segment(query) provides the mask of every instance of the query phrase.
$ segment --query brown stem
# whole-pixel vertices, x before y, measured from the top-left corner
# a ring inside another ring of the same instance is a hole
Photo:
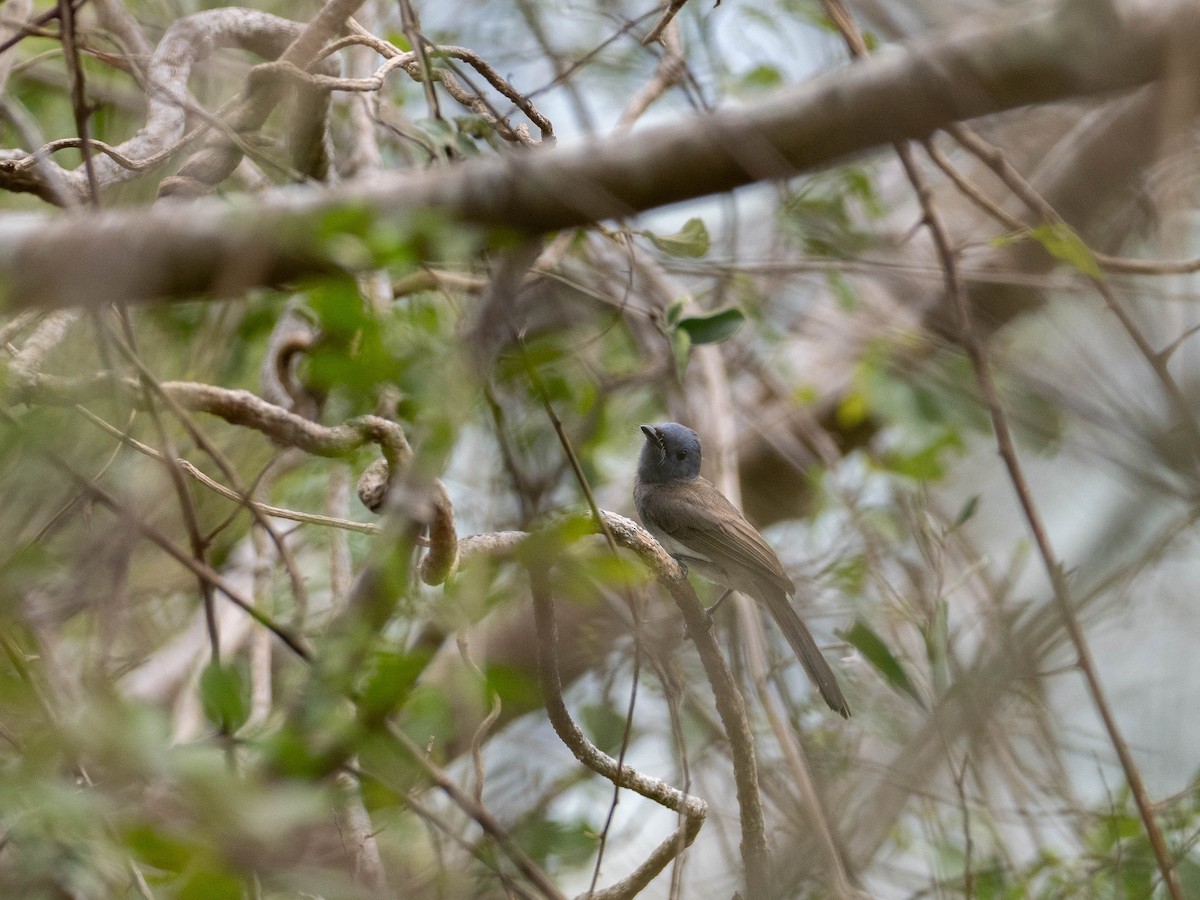
[[[242,157],[242,149],[236,143],[223,139],[192,155],[183,165],[178,175],[160,184],[160,197],[179,192],[202,191],[219,183],[235,169]],[[279,57],[279,62],[304,69],[311,64],[328,38],[343,28],[346,22],[362,4],[363,0],[327,0],[320,11]],[[242,134],[259,129],[283,97],[287,86],[275,79],[249,80],[242,97],[225,120],[234,132]]]
[[[444,792],[498,844],[531,883],[546,897],[555,900],[566,900],[545,872],[524,853],[508,833],[485,808],[459,787],[450,774],[432,762],[425,751],[395,725],[389,725],[389,734],[433,781]]]
[[[213,201],[192,203],[185,217],[168,208],[111,211],[66,222],[31,216],[10,223],[0,257],[0,272],[9,276],[9,303],[60,305],[108,302],[118,295],[134,302],[156,298],[239,293],[247,288],[337,268],[319,228],[329,212],[353,206],[383,222],[408,224],[417,209],[437,209],[454,221],[537,234],[612,218],[766,179],[785,177],[897,140],[918,139],[958,121],[1049,100],[1095,95],[1158,81],[1166,72],[1168,42],[1190,40],[1200,32],[1200,9],[1178,0],[1156,4],[1112,30],[1082,30],[1051,16],[951,33],[914,47],[900,49],[754,104],[725,109],[702,117],[643,130],[621,140],[584,144],[549,153],[485,158],[431,172],[385,174],[340,185],[337,191],[263,191],[251,212]]]
[[[715,696],[717,710],[729,742],[739,806],[742,839],[741,851],[750,897],[768,897],[769,878],[768,869],[769,859],[754,743],[743,698],[716,642],[708,616],[682,568],[641,526],[626,517],[599,509],[600,518],[617,544],[635,553],[679,606]],[[462,560],[478,554],[503,557],[512,555],[529,536],[523,532],[501,532],[463,538],[459,545]],[[589,515],[579,519],[594,522]]]
[[[935,212],[926,199],[926,216],[947,272],[947,286],[958,312],[962,340],[972,364],[992,422],[998,448],[1051,582],[1054,595],[1092,698],[1122,767],[1152,847],[1158,867],[1173,900],[1183,900],[1183,894],[1169,849],[1158,825],[1139,770],[1113,716],[1097,673],[1095,663],[1074,609],[1066,577],[1058,561],[1022,470],[984,351],[972,327],[969,303],[954,270],[953,255]]]
[[[308,596],[306,587],[293,553],[277,530],[253,501],[249,491],[242,484],[236,468],[202,429],[196,426],[181,404],[162,389],[162,385],[141,359],[131,341],[132,333],[129,327],[127,315],[122,309],[122,320],[126,325],[127,339],[115,341],[117,347],[138,371],[145,398],[146,406],[152,417],[158,417],[151,393],[161,399],[196,444],[208,455],[227,478],[242,504],[275,545],[289,578],[297,608],[302,611],[308,608]],[[164,444],[167,454],[167,464],[182,499],[187,496],[177,462],[180,456],[169,444]]]
[[[87,178],[91,204],[99,207],[100,199],[99,186],[93,160],[93,152],[88,138],[89,132],[88,123],[89,113],[87,106],[84,77],[77,40],[75,9],[71,0],[58,0],[58,8],[62,41],[70,83],[70,94],[74,119],[81,144],[80,148]]]
[[[1192,410],[1192,406],[1170,372],[1167,363],[1170,354],[1155,351],[1103,276],[1092,274],[1089,279],[1152,369],[1174,407],[1189,436],[1191,448],[1195,449],[1200,442],[1200,429]],[[957,142],[984,163],[1031,210],[1046,223],[1066,226],[1064,219],[1046,199],[1010,164],[1002,151],[962,124],[947,129]]]

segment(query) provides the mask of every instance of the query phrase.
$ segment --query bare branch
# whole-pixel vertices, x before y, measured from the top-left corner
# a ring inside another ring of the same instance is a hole
[[[96,180],[101,189],[118,184],[161,165],[206,129],[195,129],[184,135],[187,112],[199,106],[191,99],[186,85],[194,66],[222,48],[243,49],[267,58],[277,58],[305,26],[284,18],[243,8],[225,8],[205,11],[175,20],[163,35],[147,68],[148,92],[145,124],[133,137],[114,148],[93,140],[86,145],[107,155],[93,160]],[[56,141],[30,155],[20,151],[0,151],[0,186],[10,190],[33,190],[45,196],[51,186],[33,170],[41,156],[67,146],[80,146],[79,138]],[[66,171],[50,163],[78,200],[87,196],[88,184],[85,170]]]
[[[433,763],[425,752],[397,727],[389,726],[389,733],[428,776],[499,845],[514,863],[544,897],[562,900],[563,896],[546,875],[515,843],[507,832],[484,807],[463,791],[448,773]]]
[[[209,189],[224,180],[236,167],[242,157],[241,147],[221,135],[187,160],[177,175],[163,181],[159,188],[159,197],[177,194],[194,195]],[[280,63],[306,68],[317,58],[321,47],[330,37],[342,29],[364,0],[328,0],[309,24],[302,26],[295,38],[277,58]],[[236,134],[257,131],[283,97],[285,88],[276,78],[251,78],[226,119],[229,128]]]
[[[440,480],[434,483],[432,494],[433,512],[429,527],[429,536],[430,548],[420,562],[419,573],[425,583],[431,585],[441,584],[453,571],[458,561],[458,541],[456,533],[452,504],[444,486]]]
[[[682,568],[646,531],[630,519],[605,510],[599,510],[598,515],[607,533],[620,546],[633,551],[672,597],[683,614],[686,625],[699,654],[715,697],[717,709],[729,741],[741,814],[742,853],[750,896],[765,896],[769,882],[767,841],[759,788],[753,737],[746,714],[744,702],[712,632],[711,623]],[[462,562],[476,554],[503,556],[513,554],[527,535],[522,532],[504,532],[461,539],[459,551]],[[600,533],[594,516],[588,515],[582,518]]]
[[[357,417],[337,426],[323,426],[271,403],[248,391],[231,389],[195,382],[165,381],[157,385],[164,395],[184,409],[212,414],[232,424],[257,430],[280,444],[292,446],[318,456],[336,458],[348,455],[367,443],[378,443],[392,471],[406,469],[412,452],[400,426],[382,417],[371,415]],[[104,373],[77,380],[36,373],[12,386],[16,401],[43,405],[67,405],[110,395],[114,384],[128,393],[131,404],[140,404],[135,379],[114,379]]]

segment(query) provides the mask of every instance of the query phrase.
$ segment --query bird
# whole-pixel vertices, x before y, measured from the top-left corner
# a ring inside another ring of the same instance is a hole
[[[701,443],[696,431],[678,423],[639,426],[646,439],[639,455],[633,500],[643,525],[669,554],[686,568],[727,589],[714,608],[732,591],[742,592],[765,605],[828,706],[847,719],[851,712],[833,671],[789,599],[797,591],[774,550],[718,488],[701,476]]]

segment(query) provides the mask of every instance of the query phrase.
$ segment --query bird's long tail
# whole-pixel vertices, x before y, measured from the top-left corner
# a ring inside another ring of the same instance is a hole
[[[784,593],[777,589],[761,591],[761,595],[776,622],[781,629],[812,682],[818,689],[829,707],[844,717],[849,719],[850,711],[833,671],[818,647],[811,633]]]

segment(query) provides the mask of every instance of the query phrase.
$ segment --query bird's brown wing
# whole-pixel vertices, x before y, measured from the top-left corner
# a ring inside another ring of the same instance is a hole
[[[844,717],[850,717],[850,710],[832,669],[822,654],[811,633],[787,598],[796,591],[775,553],[758,532],[709,481],[701,479],[655,486],[654,509],[656,526],[698,555],[705,557],[725,572],[724,585],[751,594],[766,605],[811,679],[829,706]],[[696,507],[713,512],[703,518],[703,524],[697,524]]]
[[[762,581],[790,594],[794,593],[794,584],[785,572],[777,555],[756,530],[712,483],[702,477],[693,480],[658,486],[655,499],[659,527],[685,545],[714,560],[721,560],[727,567],[736,566],[740,571],[735,573],[753,581]],[[698,507],[709,509],[719,514],[704,517],[704,524],[696,525],[697,517],[689,511]]]

